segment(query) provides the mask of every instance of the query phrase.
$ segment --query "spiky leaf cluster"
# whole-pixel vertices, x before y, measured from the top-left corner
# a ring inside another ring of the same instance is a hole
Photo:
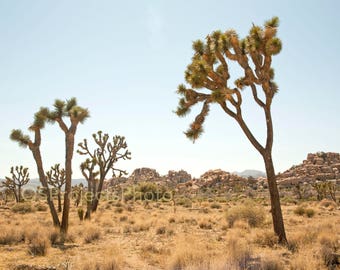
[[[71,99],[64,101],[57,99],[54,104],[54,106],[53,104],[54,110],[50,111],[48,111],[47,116],[49,120],[49,121],[53,122],[58,121],[64,117],[69,117],[72,123],[73,122],[82,123],[90,116],[87,108],[84,108],[77,105],[77,101],[76,98],[71,98]]]
[[[27,147],[31,141],[30,137],[28,135],[24,135],[22,131],[19,129],[13,129],[10,135],[10,139],[14,141],[18,142],[19,146],[23,147]]]

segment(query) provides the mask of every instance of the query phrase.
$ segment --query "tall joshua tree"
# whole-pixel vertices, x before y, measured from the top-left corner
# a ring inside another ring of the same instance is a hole
[[[60,164],[55,164],[55,165],[51,167],[50,172],[49,170],[46,174],[47,180],[49,185],[57,189],[58,207],[58,212],[60,212],[62,211],[61,200],[61,195],[62,187],[64,186],[66,178],[65,175],[65,170],[60,168]]]
[[[108,173],[111,171],[114,176],[115,172],[119,172],[119,175],[126,174],[126,172],[122,170],[115,168],[114,165],[120,160],[131,159],[131,153],[127,149],[127,144],[124,136],[113,136],[111,143],[109,140],[109,136],[107,133],[103,134],[102,131],[98,131],[98,132],[92,135],[94,140],[98,147],[92,151],[91,151],[88,146],[87,140],[85,139],[80,143],[78,145],[80,149],[77,152],[82,155],[87,155],[88,159],[81,165],[81,169],[83,174],[86,179],[91,178],[90,182],[88,181],[89,185],[91,181],[92,194],[93,198],[92,205],[92,210],[94,213],[97,209],[103,186],[104,181]],[[95,173],[96,169],[98,171],[99,179],[98,185],[95,185],[94,178]]]
[[[197,40],[193,43],[194,55],[185,73],[185,80],[191,87],[180,84],[177,93],[182,96],[176,112],[178,116],[184,116],[190,112],[191,107],[198,103],[203,102],[202,109],[185,133],[188,138],[194,141],[202,134],[203,130],[202,126],[209,111],[211,104],[218,104],[225,113],[236,121],[250,142],[262,156],[265,164],[271,201],[271,210],[274,230],[281,244],[287,242],[275,174],[272,156],[273,136],[273,127],[271,111],[271,107],[274,96],[278,92],[278,88],[274,81],[274,71],[271,67],[272,61],[272,56],[279,53],[282,45],[280,40],[276,36],[279,19],[275,17],[265,23],[263,27],[253,25],[245,38],[240,39],[234,29],[224,32],[216,31],[206,37],[206,41]],[[250,88],[255,103],[263,109],[266,121],[266,142],[262,145],[255,137],[244,120],[242,109],[242,91],[245,87]],[[230,76],[229,67],[231,62],[235,62],[243,69],[244,75],[236,80],[233,87],[229,82]],[[257,94],[259,90],[263,92],[262,98]]]
[[[46,199],[50,209],[50,211],[53,221],[54,226],[60,226],[60,222],[53,201],[47,182],[46,177],[44,172],[43,163],[40,150],[41,140],[41,131],[45,126],[47,109],[41,108],[34,116],[34,122],[29,128],[30,131],[34,132],[34,141],[28,135],[24,135],[22,131],[18,129],[12,130],[10,137],[12,140],[18,142],[19,146],[24,147],[28,147],[32,153],[36,164],[40,182],[42,186],[46,192]]]
[[[77,129],[79,123],[83,123],[89,116],[89,112],[88,109],[78,106],[75,98],[71,98],[70,100],[64,101],[57,99],[54,104],[54,110],[52,111],[47,110],[46,116],[50,122],[54,123],[57,122],[59,126],[65,135],[65,188],[63,210],[62,215],[61,232],[67,233],[68,229],[68,225],[70,205],[70,198],[72,190],[72,161],[74,150],[74,146],[75,136]],[[69,118],[70,125],[68,126],[65,121],[64,117]]]
[[[28,168],[24,168],[23,166],[18,166],[14,167],[11,167],[11,168],[10,172],[12,176],[10,177],[6,177],[6,182],[8,183],[12,183],[12,185],[10,184],[14,189],[13,188],[13,192],[15,196],[17,202],[21,202],[22,200],[22,187],[27,184],[30,179],[29,176]]]

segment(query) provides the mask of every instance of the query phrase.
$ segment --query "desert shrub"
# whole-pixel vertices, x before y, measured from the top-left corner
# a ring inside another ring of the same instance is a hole
[[[48,239],[44,236],[43,237],[39,236],[40,237],[36,237],[29,242],[28,247],[28,253],[33,256],[45,256],[47,253],[50,243]]]
[[[278,242],[278,238],[274,232],[270,230],[271,231],[267,230],[266,231],[260,232],[256,234],[256,237],[254,241],[256,244],[265,247],[274,247]]]
[[[46,204],[42,203],[39,203],[35,205],[35,209],[38,211],[44,212],[47,211],[48,208]]]
[[[84,242],[87,243],[91,243],[95,241],[100,239],[101,237],[101,233],[98,228],[91,226],[89,226],[85,228],[84,237]]]
[[[174,217],[170,217],[168,221],[170,223],[175,223],[176,221]]]
[[[176,202],[177,205],[180,205],[186,208],[191,208],[192,206],[192,201],[188,198],[183,197],[176,200]]]
[[[119,218],[120,222],[124,222],[128,220],[128,216],[122,216]]]
[[[275,258],[265,258],[261,260],[261,270],[284,270],[284,268],[283,263],[279,260],[281,259]]]
[[[323,232],[319,234],[318,241],[320,244],[320,254],[323,261],[326,266],[331,267],[336,264],[338,259],[337,258],[336,253],[340,247],[340,243],[339,241],[340,239],[338,235],[333,235],[333,233],[331,232]]]
[[[78,208],[77,211],[80,222],[81,221],[85,220],[84,219],[84,209],[82,208]]]
[[[102,262],[87,261],[83,262],[84,263],[77,267],[76,268],[76,269],[83,270],[118,270],[122,269],[117,259],[111,257]]]
[[[209,269],[209,260],[204,252],[199,250],[200,249],[195,249],[188,247],[180,247],[172,256],[169,267],[169,270],[174,270],[195,269]]]
[[[305,208],[301,206],[299,206],[294,209],[294,214],[301,216],[303,216],[305,213]]]
[[[305,211],[305,215],[309,218],[313,217],[315,214],[315,210],[311,208],[307,208]]]
[[[162,227],[158,227],[156,231],[156,234],[161,235],[161,234],[165,234],[166,232],[167,231],[165,226],[160,226]]]
[[[119,207],[123,207],[123,203],[121,201],[117,201],[114,205],[114,206]]]
[[[209,221],[205,220],[204,220],[200,222],[199,221],[199,226],[201,229],[210,230],[212,229],[212,225]]]
[[[290,263],[289,270],[302,270],[319,269],[323,269],[320,264],[321,264],[318,260],[317,256],[312,252],[301,252],[303,253],[298,253],[293,256],[290,261]]]
[[[142,182],[134,186],[128,188],[124,193],[124,198],[126,201],[133,200],[139,200],[156,201],[164,199],[166,199],[167,191],[166,187],[154,183],[146,182]]]
[[[209,214],[207,213],[209,213],[209,209],[205,207],[200,209],[199,208],[199,213]]]
[[[295,214],[300,216],[304,216],[304,215],[308,217],[309,218],[313,217],[315,214],[315,210],[311,208],[306,208],[302,206],[299,206],[295,208],[294,211]]]
[[[20,214],[30,213],[35,211],[35,209],[30,202],[24,202],[22,203],[18,203],[13,206],[11,210],[15,213],[22,213]]]
[[[227,258],[227,265],[226,269],[247,269],[249,263],[250,263],[251,259],[251,255],[252,253],[246,240],[242,238],[240,240],[239,236],[229,235],[227,239],[226,240],[226,245],[228,248],[226,252]]]
[[[11,227],[0,227],[0,245],[10,245],[19,243],[23,241],[24,241],[25,238],[23,233],[16,229]]]
[[[151,225],[150,223],[137,223],[135,224],[134,224],[132,228],[133,232],[137,232],[136,233],[138,232],[147,231],[150,229]]]
[[[78,264],[74,267],[72,267],[72,269],[81,270],[118,270],[122,269],[118,259],[112,256],[107,256],[105,260],[104,258],[104,261],[84,260],[80,263]]]
[[[57,229],[52,230],[49,234],[49,239],[52,245],[58,244],[62,242],[63,239],[59,230]]]
[[[114,212],[117,213],[121,213],[125,210],[124,209],[123,207],[119,207],[115,208]]]
[[[221,209],[222,207],[219,203],[215,202],[214,202],[209,206],[213,209]]]
[[[259,207],[254,206],[254,205],[248,202],[247,201],[244,205],[235,206],[228,210],[226,214],[226,218],[230,228],[231,227],[233,226],[235,221],[238,220],[242,220],[246,221],[249,225],[251,227],[258,227],[263,224],[263,223],[265,219],[265,213],[263,209]]]

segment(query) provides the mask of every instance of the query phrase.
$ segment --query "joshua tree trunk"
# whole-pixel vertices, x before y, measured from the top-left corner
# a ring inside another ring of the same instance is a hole
[[[61,189],[62,188],[58,187],[58,192],[57,196],[58,200],[58,212],[62,212],[61,199]]]
[[[65,186],[64,201],[62,217],[61,232],[66,233],[67,233],[68,229],[69,212],[70,208],[70,200],[72,189],[72,160],[74,148],[74,139],[75,129],[73,134],[73,131],[67,132],[65,140],[66,146],[66,151],[65,156],[66,154],[65,165]]]
[[[276,181],[276,177],[271,152],[267,152],[263,157],[265,164],[267,178],[269,189],[271,205],[271,212],[274,230],[275,233],[278,237],[279,243],[286,244],[287,242],[284,225],[280,201],[279,193]]]
[[[22,202],[21,186],[22,185],[18,185],[18,202]]]
[[[276,177],[272,157],[273,135],[273,128],[271,112],[270,107],[271,103],[271,99],[267,100],[267,105],[264,105],[263,108],[265,113],[267,132],[266,146],[264,147],[259,143],[253,135],[244,121],[242,115],[241,110],[238,111],[238,114],[235,118],[239,124],[241,128],[249,140],[262,156],[264,160],[266,171],[271,203],[271,211],[273,223],[274,231],[278,238],[280,244],[287,244],[287,240],[286,236],[285,231],[282,213],[279,193],[276,181]]]
[[[92,179],[89,179],[88,184],[88,188],[86,196],[87,206],[87,210],[85,215],[85,219],[86,219],[90,220],[91,218],[92,206],[93,199],[93,195],[94,195],[92,191]]]
[[[96,212],[98,205],[102,190],[103,185],[103,181],[101,178],[98,184],[98,188],[97,186],[96,193],[94,195],[92,202],[92,212]]]
[[[35,161],[36,161],[37,169],[40,181],[42,185],[46,192],[46,196],[47,202],[49,206],[53,221],[54,226],[60,227],[60,223],[58,215],[53,202],[50,190],[48,186],[45,174],[43,169],[43,165],[40,152],[41,151],[37,150],[32,149],[32,151]]]
[[[14,189],[12,193],[14,194],[15,200],[17,204],[19,201],[18,194],[17,196],[17,191]]]

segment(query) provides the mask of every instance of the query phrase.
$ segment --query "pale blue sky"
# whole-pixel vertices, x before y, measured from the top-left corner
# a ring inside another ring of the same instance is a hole
[[[65,99],[76,96],[80,105],[90,108],[91,118],[83,125],[78,127],[77,142],[100,129],[111,134],[125,135],[132,154],[132,160],[118,164],[130,172],[135,168],[145,166],[155,168],[162,174],[171,169],[184,169],[196,176],[209,169],[220,168],[229,171],[248,169],[264,169],[262,159],[246,139],[237,125],[217,107],[213,108],[206,122],[204,136],[193,145],[183,134],[195,116],[194,112],[185,118],[179,118],[172,112],[176,107],[178,99],[175,91],[178,84],[184,82],[184,71],[192,55],[191,42],[217,29],[226,30],[234,27],[242,37],[246,34],[252,23],[261,24],[272,16],[280,16],[281,23],[278,34],[283,43],[283,51],[272,60],[280,90],[273,103],[273,115],[275,127],[274,160],[277,171],[282,171],[303,160],[308,152],[325,151],[340,152],[339,86],[340,82],[340,22],[339,18],[340,2],[336,0],[320,1],[255,1],[251,0],[237,1],[155,1],[31,0],[0,0],[0,122],[0,177],[8,176],[11,165],[23,165],[29,167],[33,177],[37,175],[34,162],[30,151],[9,140],[10,131],[14,128],[26,129],[32,121],[33,115],[41,105],[52,106],[55,98]],[[45,169],[56,163],[63,163],[64,152],[63,135],[58,126],[47,126],[43,133],[43,153]],[[264,125],[262,113],[246,98],[248,120],[255,134],[263,137]],[[80,177],[78,167],[81,159],[76,153],[74,165],[74,177]]]

